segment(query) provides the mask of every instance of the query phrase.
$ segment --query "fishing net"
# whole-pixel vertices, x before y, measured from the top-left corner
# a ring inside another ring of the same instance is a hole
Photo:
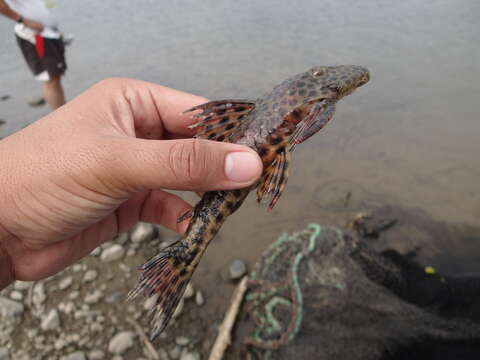
[[[356,235],[331,226],[312,224],[303,231],[292,234],[283,234],[265,253],[252,272],[243,310],[243,316],[237,332],[243,340],[242,345],[237,347],[235,357],[251,359],[378,359],[399,358],[402,349],[419,344],[458,344],[473,351],[480,351],[480,325],[471,320],[466,310],[475,299],[480,300],[480,278],[454,278],[441,275],[432,268],[420,266],[392,251],[377,253],[370,248]]]

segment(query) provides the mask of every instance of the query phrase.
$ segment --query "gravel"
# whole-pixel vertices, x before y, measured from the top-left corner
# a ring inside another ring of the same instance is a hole
[[[88,283],[93,281],[96,280],[97,276],[98,276],[98,272],[95,270],[89,270],[84,274],[83,278],[83,282]]]
[[[198,306],[200,306],[204,305],[205,301],[202,293],[200,290],[198,290],[195,297],[195,301]]]
[[[45,331],[52,330],[54,330],[60,327],[60,317],[57,310],[56,309],[52,309],[47,315],[42,318],[41,325],[41,329]]]
[[[24,310],[24,305],[21,303],[4,297],[0,297],[0,314],[4,317],[10,318],[14,317],[18,315],[22,315]]]
[[[68,288],[72,285],[73,281],[73,278],[70,276],[68,276],[61,280],[58,286],[60,290],[64,290]]]
[[[134,345],[134,341],[135,335],[133,332],[128,331],[124,331],[116,334],[110,341],[108,347],[109,352],[120,355],[123,354]]]
[[[134,228],[131,233],[130,237],[132,242],[134,243],[138,243],[151,240],[155,235],[156,230],[154,226],[152,224],[146,223],[138,223]]]
[[[106,262],[110,262],[114,261],[119,260],[124,256],[125,251],[123,247],[121,245],[117,244],[113,244],[103,250],[100,257],[102,261]]]
[[[246,264],[242,260],[236,259],[230,264],[229,271],[229,275],[231,280],[237,280],[244,276],[246,273],[247,269]]]

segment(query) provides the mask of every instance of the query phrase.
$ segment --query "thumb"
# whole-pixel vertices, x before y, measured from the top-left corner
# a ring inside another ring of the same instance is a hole
[[[121,151],[116,152],[116,160],[108,162],[107,167],[113,167],[113,176],[126,180],[128,188],[132,187],[138,190],[163,188],[167,189],[200,191],[236,189],[251,185],[258,179],[262,171],[262,162],[257,153],[248,147],[236,144],[194,139],[168,140],[148,140],[129,138],[121,146]]]

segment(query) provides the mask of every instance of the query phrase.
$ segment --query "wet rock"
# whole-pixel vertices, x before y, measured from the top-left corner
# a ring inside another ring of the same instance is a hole
[[[69,354],[61,358],[63,360],[86,360],[86,358],[84,352],[80,351],[76,351],[76,352]]]
[[[14,290],[10,294],[10,298],[17,301],[22,301],[24,297],[22,292]]]
[[[12,95],[6,94],[0,96],[0,101],[5,101],[10,99],[12,97],[10,96]]]
[[[80,272],[82,269],[82,264],[75,264],[74,266],[73,264],[72,270],[75,272]]]
[[[134,228],[131,233],[130,237],[132,242],[134,243],[138,243],[151,240],[155,235],[155,228],[152,224],[146,223],[138,223]]]
[[[70,294],[69,292],[68,298],[72,300],[77,299],[80,294],[80,292],[76,290],[74,292],[73,290]]]
[[[236,259],[230,264],[229,271],[229,276],[231,280],[235,280],[239,279],[245,275],[247,270],[246,265],[242,260]]]
[[[85,296],[84,301],[87,304],[94,304],[98,303],[103,296],[103,293],[99,290],[95,290],[94,292],[90,293]]]
[[[54,330],[60,327],[60,317],[57,310],[56,309],[52,309],[42,320],[41,325],[41,329],[45,331],[52,330]]]
[[[181,356],[180,360],[200,360],[200,355],[198,352],[194,351],[190,352],[184,352]]]
[[[7,348],[0,348],[0,360],[10,360],[10,356],[9,351]]]
[[[14,285],[14,289],[20,291],[28,290],[30,287],[32,283],[33,282],[19,281],[15,281]]]
[[[134,341],[135,335],[133,332],[128,331],[124,331],[116,334],[110,341],[108,347],[109,352],[116,354],[123,354],[134,345]]]
[[[105,358],[105,354],[102,350],[98,349],[92,349],[88,354],[88,359],[91,360],[102,360]]]
[[[97,278],[98,274],[96,270],[89,270],[84,274],[83,281],[84,282],[86,283],[94,281]]]
[[[180,346],[185,346],[189,344],[190,343],[190,339],[188,337],[182,336],[177,336],[175,342],[176,340],[176,344]]]
[[[71,276],[67,276],[69,277],[66,277],[60,281],[58,286],[60,290],[64,290],[68,288],[72,285],[73,281],[73,278]]]
[[[195,295],[195,291],[191,283],[188,283],[183,296],[185,299],[189,299],[191,298]]]
[[[9,299],[4,297],[0,297],[0,314],[4,317],[12,317],[23,314],[24,309],[24,305],[21,303]]]
[[[36,107],[43,106],[46,102],[44,98],[42,97],[35,97],[37,98],[33,98],[28,101],[27,100],[28,105],[32,107]]]
[[[61,302],[58,306],[58,309],[66,314],[70,314],[74,312],[75,310],[75,306],[73,302],[70,301],[65,303]]]
[[[205,302],[202,292],[199,289],[196,294],[195,301],[198,306],[202,306]]]
[[[41,282],[34,285],[33,291],[32,300],[34,304],[38,306],[42,304],[46,301],[47,297],[44,286],[43,282]]]
[[[124,248],[120,245],[118,244],[114,244],[104,249],[101,254],[101,260],[105,262],[109,262],[118,260],[122,258],[125,252]]]

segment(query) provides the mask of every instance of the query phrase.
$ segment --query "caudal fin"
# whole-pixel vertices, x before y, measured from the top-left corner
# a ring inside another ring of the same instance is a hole
[[[140,267],[141,275],[137,285],[128,295],[130,299],[135,297],[142,293],[147,299],[158,295],[156,304],[152,310],[155,314],[152,320],[153,328],[150,338],[152,340],[158,336],[164,330],[172,316],[179,302],[192,275],[192,271],[189,272],[185,262],[181,260],[185,247],[176,243],[164,249],[158,254]]]

